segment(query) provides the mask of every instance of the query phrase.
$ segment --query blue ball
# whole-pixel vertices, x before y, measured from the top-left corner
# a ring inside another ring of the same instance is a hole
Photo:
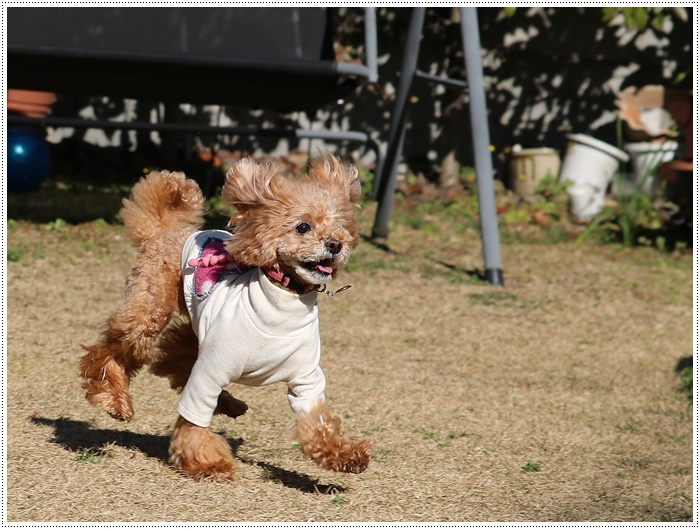
[[[51,155],[49,146],[45,139],[43,132],[29,127],[9,127],[7,133],[7,186],[9,192],[25,192],[37,190],[45,178],[49,175],[51,167]]]

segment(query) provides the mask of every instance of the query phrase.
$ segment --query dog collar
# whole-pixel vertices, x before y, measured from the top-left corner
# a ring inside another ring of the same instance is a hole
[[[264,273],[287,288],[289,286],[291,279],[290,277],[285,275],[281,272],[273,269],[264,269]],[[346,285],[335,291],[329,290],[325,284],[315,285],[313,291],[326,294],[330,297],[332,297],[336,294],[343,292],[351,288],[351,285]]]
[[[221,253],[217,254],[212,254],[202,257],[189,260],[188,265],[192,267],[196,267],[201,266],[206,268],[224,265],[227,269],[235,269],[241,272],[245,271],[250,268],[243,266],[237,262],[233,256],[227,253]],[[280,283],[285,287],[289,287],[292,278],[279,271],[267,268],[263,269],[264,273],[274,280]],[[351,288],[351,285],[346,285],[335,291],[329,290],[325,284],[314,286],[313,290],[320,293],[325,293],[332,298],[336,294],[343,292]]]

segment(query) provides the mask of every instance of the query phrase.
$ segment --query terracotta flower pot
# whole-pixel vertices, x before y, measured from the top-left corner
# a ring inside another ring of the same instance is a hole
[[[49,111],[55,99],[55,93],[14,89],[8,89],[7,94],[7,107],[8,111],[22,114],[31,117],[45,117]]]

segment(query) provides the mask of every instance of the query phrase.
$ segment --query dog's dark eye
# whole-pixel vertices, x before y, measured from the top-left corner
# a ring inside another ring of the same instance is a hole
[[[300,234],[304,234],[310,231],[311,230],[311,226],[307,223],[303,222],[296,226],[296,231]]]

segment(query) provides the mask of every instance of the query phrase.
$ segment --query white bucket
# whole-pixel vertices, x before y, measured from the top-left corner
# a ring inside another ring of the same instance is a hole
[[[583,219],[591,219],[602,211],[605,201],[605,194],[599,192],[593,187],[588,184],[577,184],[569,187],[567,190],[571,205],[571,212],[576,218]]]
[[[568,193],[571,199],[572,213],[577,218],[591,218],[602,211],[605,199],[605,192],[612,179],[613,175],[618,172],[620,162],[626,162],[629,158],[627,153],[611,145],[586,135],[580,134],[568,134],[569,143],[559,176],[560,181],[571,181],[572,185],[568,189]]]
[[[640,189],[649,195],[659,189],[659,181],[657,175],[659,166],[674,159],[679,147],[678,142],[674,141],[667,141],[663,142],[637,142],[625,144],[625,148],[630,156],[630,163],[632,172],[621,176],[619,181],[613,182],[613,193],[618,196],[629,196],[636,190]]]
[[[545,147],[541,148],[522,149],[518,146],[514,146],[511,154],[510,165],[510,186],[518,195],[523,196],[534,195],[540,182],[549,175],[553,178],[557,178],[560,168],[561,162],[558,152],[554,149]]]

